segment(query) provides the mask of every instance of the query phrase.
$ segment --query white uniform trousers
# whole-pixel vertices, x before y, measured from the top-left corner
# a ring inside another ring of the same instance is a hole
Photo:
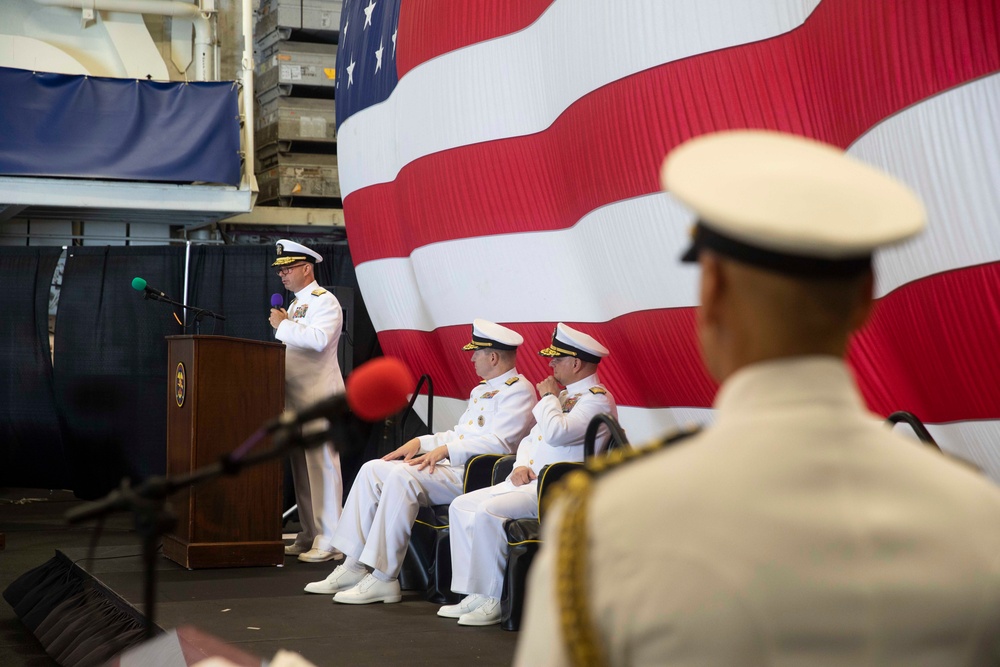
[[[459,496],[451,504],[449,514],[452,563],[452,591],[466,595],[476,593],[500,599],[509,548],[504,526],[507,519],[537,518],[537,480],[515,488],[508,482]],[[497,493],[499,487],[506,487],[510,489]]]
[[[406,552],[415,518],[420,507],[450,503],[463,490],[464,468],[437,464],[433,473],[415,468],[402,460],[388,461],[376,459],[366,462],[359,471],[347,500],[342,517],[334,538],[334,545],[345,554],[376,570],[388,580],[398,578]]]
[[[333,550],[332,539],[340,518],[343,498],[343,489],[339,454],[329,442],[321,446],[307,449],[295,448],[289,455],[299,517],[302,530],[296,537],[296,545],[328,551]]]

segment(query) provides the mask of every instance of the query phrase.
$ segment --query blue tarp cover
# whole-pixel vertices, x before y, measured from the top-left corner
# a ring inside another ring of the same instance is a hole
[[[240,181],[240,135],[237,86],[232,82],[155,82],[46,73],[0,67],[0,176],[71,177],[183,183],[202,182],[238,185]]]

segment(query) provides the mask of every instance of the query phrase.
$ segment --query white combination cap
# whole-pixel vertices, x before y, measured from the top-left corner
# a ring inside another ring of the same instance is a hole
[[[922,231],[927,218],[923,204],[909,187],[879,170],[845,154],[841,149],[810,139],[772,131],[738,130],[704,135],[683,143],[669,154],[661,170],[661,186],[698,215],[691,247],[681,259],[695,262],[700,248],[707,248],[735,260],[777,272],[800,276],[829,277],[855,275],[870,268],[872,252],[878,247],[900,242]]]
[[[285,239],[282,239],[276,242],[276,258],[271,266],[284,266],[303,261],[315,264],[322,262],[323,260],[322,256],[305,246],[301,244]]]
[[[461,349],[466,350],[488,349],[495,350],[514,350],[523,343],[523,337],[515,331],[495,323],[482,319],[474,319],[472,329],[472,340]]]
[[[553,333],[552,340],[550,346],[541,350],[539,354],[549,357],[561,357],[566,356],[579,358],[584,361],[595,363],[599,363],[601,359],[607,356],[609,352],[607,348],[591,336],[574,329],[563,323],[558,323]]]

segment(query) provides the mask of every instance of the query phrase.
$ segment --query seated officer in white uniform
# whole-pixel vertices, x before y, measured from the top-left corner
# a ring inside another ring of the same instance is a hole
[[[320,287],[314,278],[314,265],[322,261],[322,256],[301,244],[283,239],[276,243],[276,260],[272,263],[286,288],[296,295],[287,308],[271,309],[269,319],[277,339],[285,344],[286,409],[299,410],[327,397],[344,391],[344,381],[339,366],[337,354],[343,319],[341,306],[334,295]],[[289,454],[301,529],[293,544],[285,547],[285,555],[296,555],[302,562],[320,562],[330,560],[336,555],[331,542],[340,515],[343,490],[339,455],[330,443],[305,450],[296,448]]]
[[[536,424],[518,447],[514,468],[505,482],[460,496],[451,503],[449,514],[453,577],[452,590],[467,596],[458,604],[444,606],[438,611],[439,616],[458,619],[460,625],[480,626],[500,623],[500,598],[508,552],[504,523],[507,519],[538,518],[537,477],[543,466],[560,461],[583,462],[585,433],[590,421],[598,414],[605,413],[618,417],[613,397],[600,382],[597,372],[598,363],[609,351],[591,336],[559,323],[554,332],[550,346],[539,352],[549,358],[553,374],[537,385],[541,398],[533,410]],[[596,451],[602,451],[610,436],[602,427],[596,442]]]
[[[512,452],[533,423],[531,408],[537,403],[534,388],[515,368],[516,350],[523,342],[522,336],[508,328],[477,318],[472,326],[472,341],[462,348],[472,352],[471,361],[482,381],[471,391],[466,410],[453,430],[414,438],[381,459],[372,460],[362,466],[349,494],[341,521],[333,542],[347,557],[325,580],[307,584],[305,592],[335,595],[335,602],[358,604],[377,602],[398,602],[401,598],[398,577],[409,541],[412,527],[420,506],[448,504],[463,491],[464,467],[470,458],[484,453],[505,454]]]
[[[738,131],[701,136],[677,148],[664,163],[663,186],[699,215],[693,246],[684,259],[700,261],[701,277],[698,331],[707,368],[722,384],[715,401],[716,425],[675,445],[633,457],[592,477],[580,473],[546,519],[543,547],[530,577],[525,623],[514,663],[520,665],[986,665],[1000,660],[1000,490],[970,468],[889,430],[881,419],[867,411],[844,358],[850,336],[863,325],[872,307],[874,249],[914,237],[925,225],[924,207],[905,185],[825,144],[774,132]]]

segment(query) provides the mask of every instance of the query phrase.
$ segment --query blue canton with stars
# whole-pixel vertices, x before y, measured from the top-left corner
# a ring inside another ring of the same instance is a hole
[[[396,39],[400,4],[402,0],[344,0],[338,44],[335,100],[337,130],[353,114],[388,98],[398,82],[396,66]]]

